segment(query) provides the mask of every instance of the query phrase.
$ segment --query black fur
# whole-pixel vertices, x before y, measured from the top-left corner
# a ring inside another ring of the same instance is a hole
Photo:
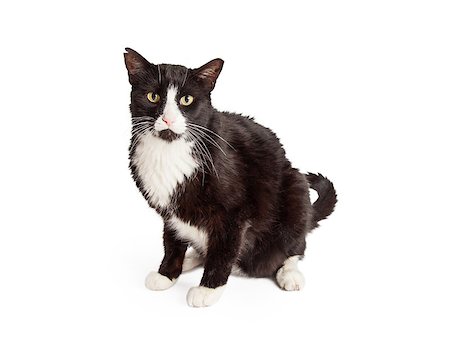
[[[305,176],[292,167],[279,140],[271,130],[256,123],[251,118],[232,113],[220,112],[211,106],[210,93],[224,63],[219,58],[198,69],[188,69],[182,66],[164,65],[157,66],[150,63],[133,50],[127,49],[125,59],[132,87],[130,108],[133,118],[144,117],[156,118],[163,112],[165,92],[169,84],[177,84],[181,93],[195,96],[195,103],[181,110],[189,122],[203,126],[220,135],[227,143],[218,137],[211,135],[225,152],[225,154],[210,142],[205,142],[211,154],[215,168],[205,168],[179,186],[168,207],[160,208],[148,201],[165,220],[164,237],[165,254],[159,272],[172,279],[180,275],[186,248],[186,241],[177,237],[176,233],[167,225],[167,221],[172,215],[203,229],[208,233],[209,241],[205,259],[205,267],[201,285],[212,288],[226,284],[233,265],[238,265],[248,276],[265,277],[273,276],[287,258],[294,255],[303,255],[306,247],[305,236],[317,226],[317,222],[330,215],[336,202],[336,194],[332,183],[321,175],[309,174]],[[156,105],[149,102],[145,96],[150,91],[157,91],[161,96],[161,102]],[[130,165],[133,177],[144,196],[142,182],[132,162]],[[309,186],[319,192],[319,199],[311,206],[309,195]],[[133,134],[129,159],[133,158],[139,130]],[[172,141],[177,136],[168,134],[165,141]]]
[[[314,227],[318,227],[318,222],[322,220],[327,218],[334,210],[335,205],[337,201],[336,193],[332,182],[325,177],[321,174],[316,174],[308,173],[306,176],[311,188],[315,190],[319,194],[319,198],[315,202],[313,205],[313,209],[314,213],[313,219]]]

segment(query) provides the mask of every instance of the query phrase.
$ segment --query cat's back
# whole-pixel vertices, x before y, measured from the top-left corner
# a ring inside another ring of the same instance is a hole
[[[267,160],[287,160],[285,156],[285,152],[279,139],[272,130],[258,123],[251,117],[245,116],[241,114],[228,112],[220,112],[218,115],[218,122],[219,130],[223,137],[232,144],[235,148],[240,149],[249,155],[266,157]]]

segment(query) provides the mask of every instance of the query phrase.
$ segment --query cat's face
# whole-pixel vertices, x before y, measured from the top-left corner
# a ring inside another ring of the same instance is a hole
[[[124,55],[130,83],[132,87],[130,108],[135,126],[140,125],[139,129],[149,131],[154,135],[167,141],[171,141],[186,134],[188,128],[196,125],[205,126],[212,109],[210,95],[224,62],[220,59],[213,60],[197,69],[189,69],[183,66],[162,64],[158,65],[152,64],[134,50],[127,48]]]

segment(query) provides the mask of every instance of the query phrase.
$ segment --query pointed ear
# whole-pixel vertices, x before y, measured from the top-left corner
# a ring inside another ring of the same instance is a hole
[[[214,89],[215,83],[222,69],[224,62],[222,59],[217,58],[217,59],[212,60],[199,68],[194,70],[194,75],[207,89],[210,93]]]
[[[153,65],[147,61],[144,57],[137,52],[130,48],[126,48],[127,53],[124,53],[125,64],[128,71],[130,84],[135,84],[146,71],[151,69]]]

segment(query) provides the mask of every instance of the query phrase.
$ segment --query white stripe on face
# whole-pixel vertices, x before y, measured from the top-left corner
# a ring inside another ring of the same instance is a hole
[[[157,132],[168,129],[172,131],[177,134],[181,134],[185,132],[186,128],[186,120],[179,108],[176,99],[178,88],[172,85],[169,85],[167,92],[166,102],[163,113],[156,121],[154,127]]]

